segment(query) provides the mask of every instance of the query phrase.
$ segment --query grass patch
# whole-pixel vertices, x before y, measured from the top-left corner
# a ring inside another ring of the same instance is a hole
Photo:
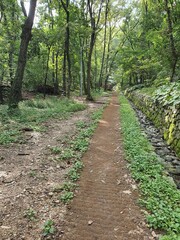
[[[101,97],[105,96],[109,96],[109,93],[103,91],[105,90],[102,88],[100,90],[98,89],[92,91],[92,96],[95,101],[99,99]]]
[[[44,129],[42,125],[43,122],[51,118],[57,118],[64,119],[68,117],[74,112],[83,110],[87,107],[84,105],[65,98],[61,99],[57,97],[52,96],[45,99],[38,97],[34,99],[20,102],[19,106],[19,110],[15,113],[12,114],[8,112],[7,106],[3,105],[0,105],[0,144],[6,145],[12,142],[18,142],[21,137],[21,128],[26,127],[31,128],[36,131],[43,131]]]
[[[165,231],[168,234],[160,239],[165,240],[176,240],[180,239],[180,193],[177,189],[167,177],[163,167],[158,160],[158,156],[154,153],[151,145],[142,133],[139,123],[137,119],[133,110],[127,100],[124,96],[120,96],[120,100],[121,106],[120,110],[122,127],[122,131],[124,139],[124,146],[126,153],[127,159],[130,163],[130,169],[135,180],[138,182],[142,197],[140,204],[147,209],[148,213],[147,215],[147,219],[149,226],[155,229],[160,229]]]

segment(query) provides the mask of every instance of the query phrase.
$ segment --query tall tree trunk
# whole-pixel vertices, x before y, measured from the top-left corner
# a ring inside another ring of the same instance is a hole
[[[18,106],[19,101],[22,99],[22,92],[21,94],[22,89],[22,85],[25,67],[26,65],[27,56],[27,52],[29,41],[30,41],[32,36],[31,33],[32,28],[34,19],[36,6],[37,0],[31,0],[30,2],[30,6],[29,13],[26,19],[22,29],[21,40],[17,67],[15,77],[11,88],[11,92],[9,102],[9,108],[17,108]]]
[[[70,96],[70,89],[72,80],[71,67],[70,50],[70,35],[69,24],[70,20],[69,7],[69,0],[66,0],[66,4],[61,0],[62,5],[66,13],[66,22],[67,26],[66,26],[65,43],[65,50],[66,58],[65,58],[67,61],[68,70],[67,85],[67,95],[69,99]]]
[[[97,75],[98,71],[97,66],[98,65],[97,60],[97,52],[96,43],[95,45],[94,57],[95,61],[95,70],[94,77],[95,85],[94,83],[95,87],[95,91],[97,87]]]
[[[54,86],[55,83],[55,54],[53,49],[52,52],[52,57],[51,55],[52,59],[52,80]],[[55,89],[54,90],[55,92]]]
[[[103,53],[101,63],[101,67],[99,79],[99,90],[102,86],[103,76],[104,67],[104,63],[106,50],[106,43],[107,27],[107,19],[108,15],[109,1],[111,0],[106,0],[106,4],[105,17],[105,25],[104,36],[104,40]]]
[[[88,56],[87,67],[87,100],[92,101],[93,99],[91,95],[91,66],[93,50],[96,38],[96,30],[98,26],[100,19],[102,7],[103,0],[100,1],[100,3],[97,16],[97,21],[94,20],[96,19],[94,13],[95,15],[93,8],[93,1],[91,0],[87,0],[87,5],[90,17],[91,27],[91,33],[90,44]]]
[[[175,46],[173,34],[173,29],[172,24],[171,13],[170,9],[168,5],[168,0],[165,0],[165,8],[167,15],[168,30],[170,45],[172,57],[171,66],[172,71],[171,74],[170,81],[173,82],[174,80],[175,73],[176,69],[176,65],[178,60],[178,57]]]
[[[107,54],[106,60],[105,75],[105,80],[104,87],[104,91],[107,91],[107,84],[109,77],[109,64],[110,50],[110,46],[112,38],[112,28],[110,25],[109,32],[109,37],[108,41]]]
[[[93,50],[95,39],[95,29],[93,29],[91,35],[90,48],[88,56],[87,69],[87,100],[92,101],[93,99],[91,95],[91,70],[92,56]]]
[[[83,49],[80,43],[80,96],[84,95],[83,94]]]
[[[46,69],[44,81],[44,87],[43,85],[44,89],[43,87],[44,93],[44,99],[46,96],[46,90],[48,75],[49,69],[49,65],[50,51],[51,47],[48,47],[48,53],[46,65]]]
[[[54,89],[54,93],[58,95],[59,93],[59,88],[58,73],[58,61],[59,51],[56,52],[55,61],[55,76]]]
[[[67,95],[66,86],[66,49],[64,49],[63,64],[63,91],[65,97]]]
[[[85,64],[84,55],[84,51],[82,51],[82,64],[83,78],[83,83],[84,91],[85,95],[87,95],[87,91],[86,78],[86,71]]]

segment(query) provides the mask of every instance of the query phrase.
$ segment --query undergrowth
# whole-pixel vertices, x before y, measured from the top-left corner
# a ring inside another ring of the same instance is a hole
[[[85,105],[81,104],[65,98],[61,99],[57,97],[48,97],[45,99],[37,97],[37,98],[20,102],[19,106],[19,110],[16,114],[12,114],[8,113],[7,105],[1,105],[0,108],[0,144],[8,144],[12,142],[17,142],[21,141],[21,129],[26,128],[30,128],[36,131],[44,131],[42,123],[48,119],[53,118],[64,119],[68,117],[73,112],[79,111],[85,109]]]
[[[126,153],[127,159],[130,163],[130,169],[135,180],[138,182],[142,197],[140,201],[140,204],[147,209],[147,221],[150,227],[152,227],[155,229],[160,229],[165,231],[167,235],[160,238],[162,240],[180,240],[180,194],[175,185],[169,180],[167,175],[162,165],[159,163],[157,155],[155,154],[151,145],[142,133],[140,126],[134,112],[131,107],[127,100],[124,96],[120,96],[120,100],[121,106],[120,111],[122,127],[122,131],[124,140],[124,146]]]
[[[135,88],[134,89],[140,92],[140,93],[145,94],[151,96],[155,103],[160,103],[164,106],[171,105],[179,105],[180,103],[180,82],[175,82],[171,83],[167,82],[169,83],[164,84],[161,86],[157,86],[153,85],[150,87],[144,87],[138,90],[138,85],[133,87]],[[133,88],[130,89],[131,90],[133,90]]]

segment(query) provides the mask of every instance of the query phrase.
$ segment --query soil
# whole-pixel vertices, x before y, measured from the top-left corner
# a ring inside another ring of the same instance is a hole
[[[119,104],[116,96],[114,95],[109,105],[105,110],[103,116],[93,137],[88,151],[83,155],[83,161],[85,166],[78,182],[79,186],[75,193],[75,197],[69,205],[64,205],[59,199],[59,193],[53,190],[63,184],[66,179],[66,174],[71,166],[71,162],[57,162],[56,157],[50,150],[51,147],[56,146],[63,147],[64,142],[67,141],[76,134],[76,122],[80,120],[87,122],[90,121],[90,116],[93,111],[102,106],[105,102],[104,98],[100,103],[93,103],[89,104],[86,110],[73,114],[68,120],[60,120],[56,119],[45,122],[46,132],[38,132],[24,131],[24,144],[12,144],[8,147],[0,146],[0,159],[1,163],[0,172],[0,182],[1,186],[0,193],[0,235],[2,240],[38,240],[42,239],[85,240],[111,240],[115,239],[124,240],[147,240],[156,239],[156,234],[147,227],[144,217],[137,203],[139,195],[136,184],[132,179],[128,170],[128,165],[124,158],[120,133],[119,116]],[[53,219],[56,231],[51,237],[45,237],[42,234],[42,230],[45,220]]]

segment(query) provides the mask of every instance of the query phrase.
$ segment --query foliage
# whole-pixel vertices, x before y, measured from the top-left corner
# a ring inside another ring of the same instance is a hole
[[[36,212],[31,208],[29,208],[25,213],[25,217],[32,221],[35,221],[36,219]]]
[[[74,190],[77,186],[77,184],[70,182],[66,182],[62,185],[64,186],[61,186],[61,189],[65,191],[70,191]]]
[[[136,0],[126,5],[126,13],[120,26],[121,30],[120,38],[122,42],[122,44],[117,55],[117,61],[116,65],[118,67],[115,71],[115,75],[119,76],[119,80],[123,89],[136,85],[143,84],[146,86],[152,85],[154,81],[157,87],[171,81],[177,82],[179,79],[179,63],[178,55],[180,47],[178,33],[180,29],[177,18],[177,14],[180,4],[176,1],[136,1]],[[166,5],[167,2],[168,8]]]
[[[50,219],[46,221],[43,226],[43,236],[46,236],[51,235],[55,233],[55,229],[53,220]]]
[[[130,167],[133,176],[138,183],[141,192],[142,198],[139,202],[148,210],[147,219],[148,223],[150,227],[161,229],[165,230],[168,234],[172,234],[176,240],[178,239],[180,230],[180,210],[179,205],[180,193],[177,189],[167,177],[162,165],[159,163],[158,158],[153,151],[152,147],[148,141],[142,133],[138,122],[133,111],[128,102],[123,96],[120,97],[121,105],[121,112],[122,130],[124,138],[124,145],[126,152],[127,157],[130,162]]]
[[[58,154],[62,151],[60,147],[56,146],[52,147],[50,149],[53,154]]]
[[[73,168],[70,169],[68,173],[68,176],[70,180],[74,182],[78,180],[80,178],[80,174],[79,174],[77,169],[73,167]]]
[[[67,160],[73,158],[75,155],[74,151],[70,148],[65,148],[65,149],[61,151],[61,153],[58,158],[60,160]]]
[[[60,99],[56,97],[51,97],[44,99],[38,97],[37,99],[29,100],[21,102],[19,108],[19,112],[16,114],[8,114],[6,105],[0,106],[0,130],[1,128],[0,135],[0,144],[8,144],[14,142],[21,141],[21,137],[22,129],[26,127],[30,128],[36,131],[42,131],[43,127],[42,123],[50,118],[62,118],[60,119],[67,118],[73,112],[80,111],[85,109],[85,105],[66,99]]]
[[[154,97],[153,95],[154,100],[163,104],[163,106],[170,105],[175,105],[180,104],[180,83],[176,82],[178,83],[173,83],[165,85],[164,85],[160,87],[154,92]]]
[[[69,201],[73,199],[74,195],[74,193],[70,191],[65,191],[61,196],[60,198],[63,203],[65,204],[69,203]]]

